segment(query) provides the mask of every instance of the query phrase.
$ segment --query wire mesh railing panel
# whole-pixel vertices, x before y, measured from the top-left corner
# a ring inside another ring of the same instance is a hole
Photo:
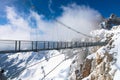
[[[35,45],[31,42],[33,41],[21,41],[19,45],[18,46],[20,45],[20,50],[32,50],[32,46]]]
[[[70,48],[72,47],[71,41],[70,43],[69,41],[67,47]]]
[[[54,49],[54,42],[49,42],[49,49]]]
[[[9,41],[5,40],[7,41],[0,41],[0,51],[6,51],[11,50],[15,50],[15,41]]]
[[[58,49],[57,44],[58,46],[57,42],[54,42],[54,48],[57,49]]]
[[[62,42],[62,48],[66,48],[66,43],[64,42]]]
[[[49,49],[49,42],[46,41],[44,44],[45,49]]]
[[[41,50],[45,49],[45,42],[43,41],[38,41],[37,44],[37,49]]]

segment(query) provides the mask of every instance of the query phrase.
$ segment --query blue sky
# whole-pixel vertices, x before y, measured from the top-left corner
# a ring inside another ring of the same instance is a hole
[[[62,37],[58,37],[62,39],[63,37],[63,35],[65,35],[64,38],[66,38],[66,35],[70,33],[68,40],[78,36],[78,35],[73,32],[74,34],[71,35],[72,32],[69,30],[64,29],[64,27],[53,20],[55,20],[56,19],[63,22],[68,25],[84,33],[89,34],[87,33],[93,29],[98,28],[98,25],[101,19],[100,20],[100,15],[101,15],[107,18],[111,13],[115,13],[116,15],[120,16],[120,9],[119,5],[120,1],[116,0],[92,0],[0,0],[0,38],[7,39],[31,39],[31,34],[35,37],[37,33],[38,35],[47,40],[49,40],[45,38],[49,38],[51,40],[53,39],[52,35],[54,34],[54,37],[56,37],[56,41],[58,35]],[[59,35],[58,33],[59,31]]]
[[[101,13],[104,17],[108,17],[111,13],[115,13],[116,15],[120,16],[120,3],[119,5],[120,1],[118,0],[108,0],[110,1],[106,0],[0,0],[0,24],[3,24],[7,22],[5,15],[5,7],[8,6],[13,6],[21,13],[29,14],[29,10],[31,9],[35,11],[40,14],[44,15],[45,17],[45,19],[50,19],[60,16],[62,14],[62,10],[61,8],[62,6],[66,6],[70,4],[75,3],[78,5],[83,5],[88,6],[96,10]]]

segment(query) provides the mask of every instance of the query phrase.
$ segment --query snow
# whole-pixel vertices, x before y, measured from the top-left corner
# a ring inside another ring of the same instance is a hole
[[[117,59],[116,64],[119,68],[120,70],[120,37],[119,37],[116,42],[117,43],[115,43],[117,47],[115,48],[117,48],[117,52],[118,52],[116,57]]]
[[[1,67],[0,68],[5,69],[5,75],[11,80],[20,80],[18,79],[25,80],[41,80],[43,77],[44,79],[45,80],[66,80],[68,78],[70,69],[70,66],[73,60],[74,59],[67,59],[66,60],[66,56],[67,58],[69,57],[65,55],[65,53],[61,51],[54,50],[50,50],[50,51],[31,52],[16,53],[14,54],[10,53],[6,54],[0,54],[0,62],[1,60],[0,65]],[[47,76],[44,78],[44,77],[46,74]],[[56,65],[61,64],[58,66]],[[54,70],[51,72],[49,71]]]
[[[87,56],[87,59],[94,59],[95,58],[95,54],[94,53],[92,54]]]
[[[120,78],[120,70],[117,70],[114,76],[114,80],[119,80]]]
[[[118,37],[118,39],[116,40],[115,45],[116,45],[116,49],[115,50],[117,50],[117,55],[115,56],[116,57],[116,62],[115,64],[117,68],[117,72],[115,73],[114,80],[119,80],[120,79],[120,37]],[[120,35],[119,35],[120,36]]]
[[[26,69],[24,71],[16,80],[20,79],[25,80],[41,80],[43,78],[45,79],[44,80],[52,80],[50,79],[57,80],[66,80],[68,76],[70,65],[72,61],[73,60],[69,59],[64,61],[63,60],[65,59],[65,55],[60,53],[57,51],[49,51],[51,52],[47,53],[47,57],[50,59],[45,61],[44,61],[40,63]],[[54,70],[49,74],[48,73],[55,67],[57,66],[55,65],[58,65],[62,60],[63,62]],[[39,61],[35,61],[33,62],[29,65],[26,66],[29,66],[38,62]],[[48,57],[51,57],[56,55],[60,54],[61,54],[61,55],[51,58]],[[47,59],[46,58],[46,56],[44,56],[41,60]],[[44,77],[47,73],[48,75],[45,77],[45,78]],[[52,54],[53,53],[55,54]]]
[[[94,36],[96,36],[100,39],[98,40],[105,41],[107,39],[109,39],[110,40],[108,44],[106,46],[102,46],[102,47],[98,49],[96,53],[100,55],[100,57],[104,57],[104,56],[106,52],[104,51],[106,51],[113,56],[113,60],[110,65],[111,70],[110,70],[109,74],[111,74],[113,78],[113,80],[120,80],[120,26],[115,26],[110,30],[103,30],[105,29],[93,31],[92,34],[94,34]],[[86,57],[89,59],[94,59],[94,57],[97,57],[93,54],[95,53],[92,54]],[[90,79],[91,80],[90,77],[92,73],[90,75],[83,79],[81,80],[89,80]],[[106,56],[104,60],[107,64]],[[113,44],[110,43],[111,41],[112,43]],[[97,68],[99,66],[98,64]]]
[[[112,80],[119,80],[120,78],[120,26],[114,26],[111,30],[106,32],[105,34],[108,36],[113,35],[112,39],[110,39],[114,41],[113,42],[111,46],[113,47],[113,48],[109,50],[108,48],[109,54],[113,54],[114,58],[115,60],[116,58],[116,62],[111,66],[116,66],[114,67],[110,67],[114,70],[118,70],[115,72],[114,79]],[[100,48],[99,51],[102,51]],[[107,49],[107,48],[106,47],[106,49]],[[103,51],[103,53],[104,53],[104,52]]]

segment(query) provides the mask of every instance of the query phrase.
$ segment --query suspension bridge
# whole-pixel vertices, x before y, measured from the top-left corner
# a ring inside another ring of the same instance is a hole
[[[33,51],[35,52],[45,50],[53,50],[68,49],[78,48],[85,47],[98,46],[102,46],[107,44],[107,42],[78,42],[80,41],[73,42],[67,42],[59,41],[61,42],[57,41],[24,41],[20,40],[22,41],[14,40],[0,40],[0,53],[9,53],[24,52],[28,52]]]

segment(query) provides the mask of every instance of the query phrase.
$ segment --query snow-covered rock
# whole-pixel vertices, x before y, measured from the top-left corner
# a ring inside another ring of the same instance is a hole
[[[119,80],[120,78],[120,26],[114,26],[111,30],[107,31],[108,30],[97,30],[97,34],[96,31],[94,32],[97,37],[101,38],[98,40],[104,40],[109,41],[107,45],[102,47],[101,48],[97,50],[98,51],[88,56],[87,58],[92,59],[93,59],[93,63],[91,63],[93,68],[91,68],[91,72],[88,76],[83,78],[82,80]]]

